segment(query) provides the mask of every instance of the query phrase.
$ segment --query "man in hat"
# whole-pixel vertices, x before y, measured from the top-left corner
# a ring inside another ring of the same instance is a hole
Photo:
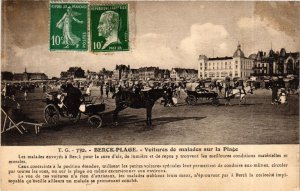
[[[74,87],[70,81],[69,82],[68,80],[67,85],[62,85],[61,89],[62,87],[63,92],[67,94],[64,100],[63,99],[64,104],[67,108],[68,112],[73,115],[74,118],[78,113],[79,111],[79,107],[81,103],[80,98],[82,95],[81,91],[78,88]]]

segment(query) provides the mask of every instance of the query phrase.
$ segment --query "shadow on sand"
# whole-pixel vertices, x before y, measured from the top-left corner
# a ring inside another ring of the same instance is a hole
[[[207,117],[156,117],[158,118],[153,118],[152,121],[153,126],[159,126],[164,125],[170,123],[177,122],[185,120],[201,120]],[[142,119],[142,118],[136,115],[122,115],[124,116],[119,116],[119,126],[125,126],[129,125],[140,126],[146,126],[146,119]]]

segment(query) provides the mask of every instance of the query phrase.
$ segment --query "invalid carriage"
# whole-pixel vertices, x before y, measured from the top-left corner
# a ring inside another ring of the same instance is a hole
[[[187,95],[186,99],[186,103],[190,105],[196,105],[198,101],[205,102],[211,102],[212,105],[218,106],[219,104],[218,93],[214,92],[216,91],[211,91],[206,89],[199,84],[201,83],[187,83],[186,86],[186,91]]]
[[[44,119],[47,124],[57,124],[61,119],[62,118],[66,118],[70,120],[71,122],[75,123],[79,122],[80,118],[81,118],[81,114],[87,115],[88,117],[88,123],[89,123],[91,127],[100,128],[102,125],[103,113],[105,110],[105,105],[102,100],[102,102],[101,103],[97,103],[98,97],[94,96],[89,96],[85,95],[81,96],[80,100],[81,102],[79,109],[78,107],[78,112],[72,112],[68,111],[67,107],[62,103],[65,98],[64,94],[60,92],[56,91],[54,92],[46,93],[46,97],[43,101],[47,104],[44,109]],[[75,115],[74,117],[74,113],[78,113]]]

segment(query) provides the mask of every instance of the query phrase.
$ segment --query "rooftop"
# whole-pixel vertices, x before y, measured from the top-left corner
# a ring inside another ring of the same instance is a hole
[[[227,57],[220,57],[208,58],[208,60],[226,60],[231,59],[234,57],[229,57],[225,56]]]

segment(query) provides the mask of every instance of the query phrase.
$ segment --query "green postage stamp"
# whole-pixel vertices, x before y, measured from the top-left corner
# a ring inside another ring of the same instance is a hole
[[[91,47],[91,51],[96,52],[108,52],[121,51],[125,51],[129,50],[128,35],[128,4],[107,4],[105,5],[90,5],[90,27]]]
[[[88,4],[78,3],[50,3],[50,34],[49,38],[50,50],[65,50],[80,51],[84,51],[88,50],[88,31],[87,33],[88,25],[88,21],[87,17],[88,9]]]

